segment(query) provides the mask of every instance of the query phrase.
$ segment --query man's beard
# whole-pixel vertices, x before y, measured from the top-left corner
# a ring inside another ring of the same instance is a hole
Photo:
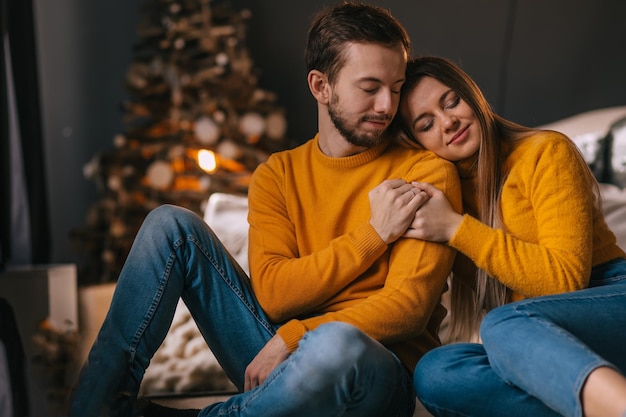
[[[329,104],[328,110],[331,120],[336,128],[348,142],[356,146],[370,148],[381,144],[385,139],[385,130],[375,131],[359,134],[356,131],[357,127],[349,123],[343,115],[338,105],[339,99],[337,95],[333,95]],[[368,120],[387,121],[392,118],[389,116],[362,116],[359,120],[357,124]]]

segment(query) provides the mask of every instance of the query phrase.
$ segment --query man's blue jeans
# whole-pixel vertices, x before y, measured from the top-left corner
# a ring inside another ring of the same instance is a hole
[[[427,353],[417,365],[414,375],[416,393],[426,408],[435,416],[513,416],[541,417],[558,415],[582,417],[580,397],[581,389],[590,372],[601,366],[609,366],[626,373],[626,260],[615,260],[592,269],[590,288],[570,293],[533,298],[499,307],[487,314],[481,325],[482,345],[463,343],[444,346]]]
[[[104,416],[131,416],[136,414],[135,401],[141,380],[151,358],[164,339],[172,321],[179,296],[184,300],[205,339],[230,379],[242,392],[245,368],[280,326],[269,321],[252,292],[248,278],[201,218],[188,210],[172,206],[162,206],[152,211],[142,225],[118,280],[110,309],[71,396],[70,415],[83,417]],[[257,388],[234,396],[226,402],[209,406],[200,412],[200,416],[411,416],[415,405],[411,374],[389,350],[354,327],[344,323],[328,323],[305,335],[296,351],[285,361]]]

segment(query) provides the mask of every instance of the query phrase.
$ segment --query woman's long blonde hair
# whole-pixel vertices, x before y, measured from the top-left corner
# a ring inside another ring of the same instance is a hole
[[[476,179],[479,209],[478,218],[484,223],[495,228],[502,228],[499,200],[503,184],[507,176],[504,163],[512,147],[513,142],[526,136],[536,130],[509,121],[501,117],[494,112],[476,83],[459,67],[450,60],[439,57],[421,57],[412,60],[408,63],[405,83],[402,89],[402,96],[412,89],[422,77],[429,76],[435,78],[455,91],[461,99],[471,107],[480,125],[481,137],[480,145],[476,161]],[[510,300],[510,290],[483,270],[477,269],[475,285],[470,285],[452,276],[450,300],[451,310],[450,328],[448,334],[449,341],[467,340],[476,333],[484,313]],[[421,147],[414,137],[409,126],[400,118],[396,118],[395,135],[402,144]]]

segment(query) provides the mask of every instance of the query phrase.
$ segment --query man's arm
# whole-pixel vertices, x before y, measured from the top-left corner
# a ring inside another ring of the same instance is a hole
[[[297,316],[307,315],[313,312],[364,273],[389,247],[369,222],[369,212],[359,214],[360,221],[352,222],[350,230],[337,231],[337,213],[323,214],[316,210],[315,203],[325,207],[328,201],[303,202],[293,195],[303,190],[292,190],[299,185],[281,183],[285,176],[296,175],[290,170],[284,174],[281,164],[271,159],[256,169],[249,192],[249,212],[250,234],[249,254],[252,285],[258,300],[270,318],[275,322],[283,322]],[[368,189],[358,190],[366,204]],[[351,205],[342,210],[350,217],[353,210]],[[324,197],[328,200],[337,197],[330,194]]]
[[[394,243],[388,254],[376,260],[385,263],[382,267],[388,268],[383,288],[361,300],[354,300],[349,306],[301,320],[294,319],[281,326],[278,332],[291,352],[295,350],[304,333],[330,321],[340,321],[352,324],[382,343],[390,344],[406,340],[420,335],[426,327],[443,291],[456,253],[454,249],[442,244],[402,238]],[[461,211],[461,203],[460,184],[455,167],[451,164],[434,157],[420,159],[407,175],[406,182],[420,179],[435,185],[444,192],[456,210]]]

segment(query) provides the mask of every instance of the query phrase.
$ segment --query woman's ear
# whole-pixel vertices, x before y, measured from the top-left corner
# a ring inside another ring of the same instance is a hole
[[[323,73],[317,70],[311,70],[308,75],[307,79],[309,86],[311,92],[315,99],[321,104],[327,105],[329,101],[330,93],[330,87],[327,76]]]

